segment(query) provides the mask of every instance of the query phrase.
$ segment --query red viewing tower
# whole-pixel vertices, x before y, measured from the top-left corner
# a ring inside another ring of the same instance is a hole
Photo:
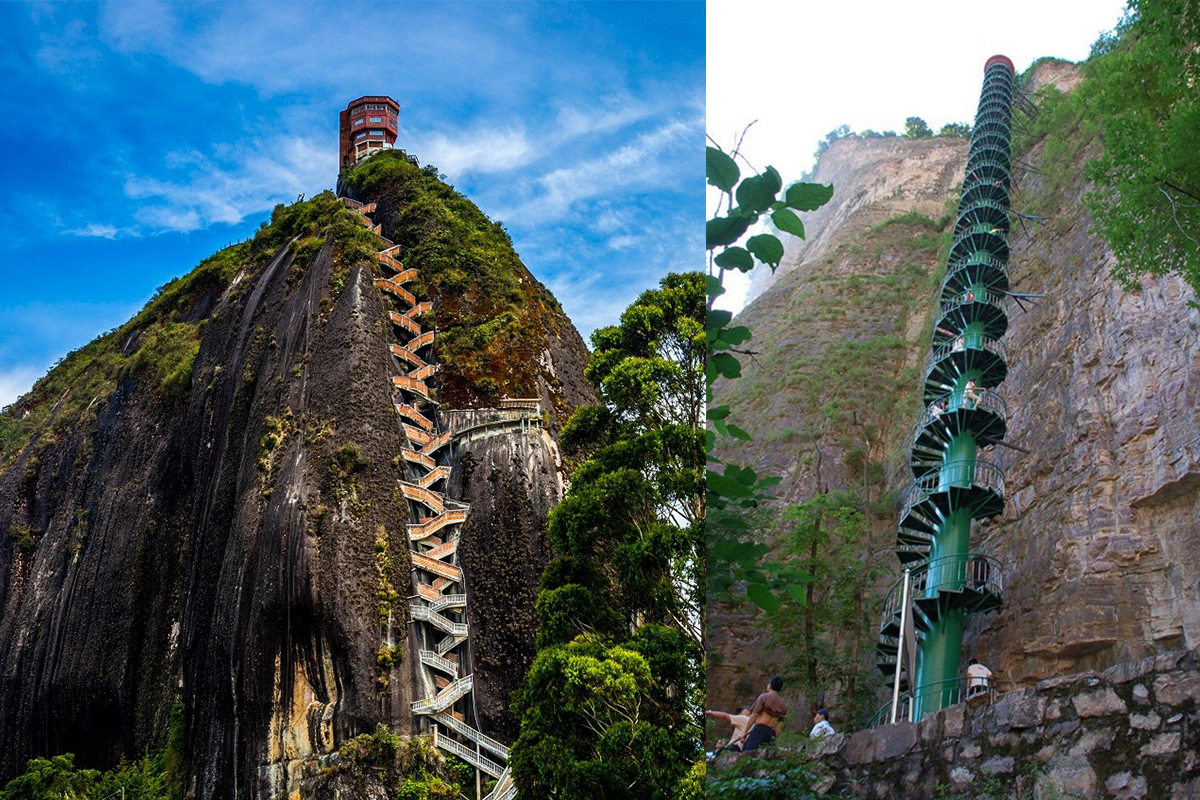
[[[360,160],[379,150],[392,148],[397,137],[399,105],[389,96],[364,96],[350,102],[339,114],[340,150],[339,167],[344,168],[352,166]]]

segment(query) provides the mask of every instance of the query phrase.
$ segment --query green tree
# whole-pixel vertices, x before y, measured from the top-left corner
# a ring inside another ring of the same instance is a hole
[[[1196,147],[1196,131],[1200,129],[1200,95],[1195,88],[1200,76],[1200,7],[1190,0],[1133,0],[1130,14],[1122,24],[1120,42],[1107,42],[1085,68],[1087,77],[1082,89],[1089,114],[1103,125],[1103,154],[1088,165],[1087,175],[1098,188],[1086,197],[1098,231],[1106,238],[1118,261],[1114,274],[1129,287],[1143,274],[1161,275],[1175,271],[1200,293],[1200,147]]]
[[[702,274],[668,274],[657,289],[646,291],[622,314],[619,325],[597,330],[586,375],[599,387],[602,404],[579,409],[563,429],[562,448],[573,464],[570,491],[550,515],[548,532],[555,556],[543,573],[536,607],[541,619],[537,656],[513,705],[522,727],[512,752],[513,775],[522,797],[579,797],[682,798],[694,793],[695,779],[690,777],[699,753],[698,715],[703,688],[703,575],[705,495],[703,465],[702,380],[705,352]]]
[[[522,721],[521,734],[511,750],[510,763],[521,797],[575,800],[610,797],[664,800],[686,797],[694,781],[688,777],[695,761],[681,758],[679,735],[672,727],[678,716],[654,673],[654,661],[638,651],[638,637],[624,645],[612,644],[600,635],[583,634],[568,643],[540,651],[513,706]]]
[[[971,133],[971,127],[968,123],[946,123],[938,132],[938,137],[959,138],[970,139]]]
[[[74,764],[74,755],[69,753],[48,758],[37,758],[29,761],[25,772],[8,783],[0,792],[0,800],[90,800],[96,792],[101,777],[98,771],[77,768]]]
[[[826,134],[825,138],[818,143],[818,147],[815,155],[819,157],[825,150],[835,142],[841,139],[855,136],[847,124],[843,124]]]
[[[926,122],[922,119],[918,117],[907,117],[905,123],[905,135],[909,138],[928,138],[933,135],[932,131]]]
[[[720,193],[720,201],[713,217],[706,222],[706,245],[710,255],[706,282],[706,399],[711,430],[706,431],[707,470],[706,477],[708,558],[706,572],[709,601],[733,599],[740,595],[767,611],[774,611],[784,595],[802,601],[805,576],[768,557],[769,548],[751,525],[746,515],[769,497],[770,489],[780,481],[778,477],[760,477],[752,468],[728,462],[715,455],[718,437],[750,441],[750,434],[733,423],[730,405],[713,405],[713,384],[719,379],[736,380],[741,374],[740,356],[752,335],[746,326],[732,324],[732,312],[713,308],[716,301],[725,291],[723,281],[727,270],[750,271],[760,262],[775,270],[785,254],[780,239],[769,233],[755,234],[739,244],[754,224],[768,214],[775,228],[804,239],[805,229],[795,211],[814,211],[832,198],[833,187],[797,181],[783,191],[781,175],[772,167],[743,179],[735,157],[715,147],[706,148],[706,181]]]
[[[809,576],[803,603],[783,604],[771,620],[771,637],[775,646],[786,650],[785,670],[798,679],[801,690],[812,701],[822,705],[824,693],[836,684],[848,710],[871,697],[859,697],[863,641],[869,641],[872,614],[865,601],[863,587],[875,584],[880,571],[870,536],[870,526],[855,497],[823,493],[785,509],[781,553]]]

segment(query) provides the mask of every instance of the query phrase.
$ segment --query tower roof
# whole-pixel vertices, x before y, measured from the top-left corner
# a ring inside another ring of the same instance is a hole
[[[1007,56],[997,54],[988,59],[985,65],[985,73],[995,64],[1002,64],[1006,66],[1011,73],[1015,74],[1015,69],[1013,64]]]

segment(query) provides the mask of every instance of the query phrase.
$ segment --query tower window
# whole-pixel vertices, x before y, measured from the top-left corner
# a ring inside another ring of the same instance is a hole
[[[365,131],[358,133],[355,138],[360,139],[364,138],[367,134]]]
[[[358,119],[353,121],[353,126],[356,126],[354,127],[360,126],[364,124],[364,120],[362,119]]]
[[[377,116],[373,116],[369,118],[369,121],[373,123],[379,123],[383,121],[381,117]]]
[[[381,136],[383,135],[383,131],[381,130],[374,130],[370,131],[370,136]]]

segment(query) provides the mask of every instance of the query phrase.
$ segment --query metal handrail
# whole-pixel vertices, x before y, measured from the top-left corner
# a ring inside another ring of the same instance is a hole
[[[963,245],[979,247],[978,242],[971,242],[974,237],[984,236],[995,237],[999,243],[990,243],[991,246],[983,245],[989,248],[983,251],[990,253],[999,258],[996,254],[1000,251],[1007,253],[1008,249],[1007,239],[1005,231],[995,226],[991,226],[988,230],[968,230],[958,234],[952,242],[950,250],[950,259],[963,258]],[[976,249],[968,249],[967,253],[982,252]],[[978,227],[983,228],[982,223]]]
[[[1003,172],[1006,176],[1010,176],[1011,170],[1010,165],[994,159],[982,159],[981,161],[965,170],[965,174],[964,182],[968,181],[972,173],[982,171],[986,168],[991,168]]]
[[[934,683],[930,683],[916,689],[902,692],[897,705],[900,710],[897,721],[910,721],[916,700],[923,700],[937,696],[942,702],[938,704],[938,708],[945,708],[964,699],[969,699],[967,692],[967,676],[961,676]],[[887,723],[891,715],[892,704],[890,700],[872,715],[866,728],[878,728]],[[977,696],[986,696],[990,705],[994,701],[995,689],[991,681]]]
[[[1005,400],[996,392],[989,389],[980,389],[976,392],[980,397],[976,403],[969,405],[964,396],[965,391],[947,393],[930,402],[918,420],[910,435],[910,441],[915,445],[926,427],[939,417],[962,409],[987,411],[1006,418],[1007,412]],[[944,408],[935,413],[934,408],[939,402],[944,404]]]
[[[984,198],[1001,201],[1007,206],[1009,198],[1007,190],[1001,187],[985,183],[982,183],[964,187],[960,200],[960,207],[964,204],[976,202],[975,196],[980,195]]]
[[[948,300],[942,300],[937,319],[939,323],[948,315],[964,306],[980,303],[992,305],[1007,313],[1009,299],[1008,295],[984,289],[980,291],[969,290],[955,293],[953,297]]]
[[[989,131],[985,131],[977,137],[972,138],[971,148],[982,147],[998,147],[1003,148],[1009,146],[1010,136],[997,132]]]
[[[992,115],[991,119],[976,120],[975,131],[982,131],[986,133],[990,127],[998,127],[1003,129],[1002,135],[1011,135],[1011,119],[998,115]]]
[[[1008,111],[1011,115],[1011,98],[998,97],[992,96],[984,96],[977,106],[977,117],[982,114],[986,114],[994,108],[997,112],[1003,112]]]
[[[928,596],[945,591],[961,591],[963,587],[992,594],[1002,594],[1004,582],[1001,562],[994,557],[979,553],[968,553],[959,555],[945,556],[908,567],[912,576],[912,593],[915,598],[922,591]]]
[[[1000,466],[985,460],[962,460],[943,464],[939,470],[928,475],[915,479],[907,491],[900,518],[903,520],[917,505],[933,493],[943,491],[950,488],[969,488],[980,487],[994,492],[1000,496],[1004,496],[1004,471]]]
[[[421,649],[419,652],[419,658],[420,662],[429,666],[437,668],[454,678],[457,678],[459,671],[457,662],[452,661],[443,657],[432,651]]]
[[[1007,169],[1011,169],[1011,157],[1007,155],[1006,149],[1000,146],[995,145],[989,142],[978,145],[972,145],[966,164],[964,174],[968,173],[983,161],[992,161],[1003,166]]]
[[[959,219],[953,232],[957,236],[963,226],[981,224],[988,224],[993,226],[1002,225],[1007,233],[1009,225],[1009,207],[991,198],[981,198],[966,204],[960,204],[958,215]],[[990,220],[980,219],[985,216],[991,216]],[[982,213],[980,212],[1000,212],[998,213]]]
[[[964,337],[958,337],[954,340],[946,343],[934,349],[926,361],[923,374],[928,377],[935,365],[955,352],[965,352],[971,350],[982,350],[993,353],[1006,361],[1005,348],[1001,340],[984,337],[980,344],[978,337],[968,340]],[[958,339],[964,339],[960,347]]]
[[[996,558],[980,553],[967,553],[923,561],[906,567],[911,579],[910,596],[916,598],[922,595],[931,596],[952,586],[952,591],[961,591],[961,587],[967,586],[976,591],[1002,595],[1004,582],[1001,562]],[[902,601],[904,580],[902,576],[893,585],[886,596],[881,616],[881,630],[899,612]],[[937,575],[936,579],[931,581],[931,575]]]
[[[478,743],[503,759],[507,760],[509,752],[508,748],[499,741],[484,734],[476,729],[448,714],[442,712],[434,716],[435,721],[445,725],[460,734]]]
[[[504,771],[504,766],[486,757],[458,741],[445,737],[435,730],[434,737],[434,743],[435,747],[451,752],[495,778],[499,777]]]
[[[1001,270],[1007,270],[1007,261],[982,251],[977,251],[963,257],[949,259],[947,277],[959,270],[974,266],[986,266]]]

